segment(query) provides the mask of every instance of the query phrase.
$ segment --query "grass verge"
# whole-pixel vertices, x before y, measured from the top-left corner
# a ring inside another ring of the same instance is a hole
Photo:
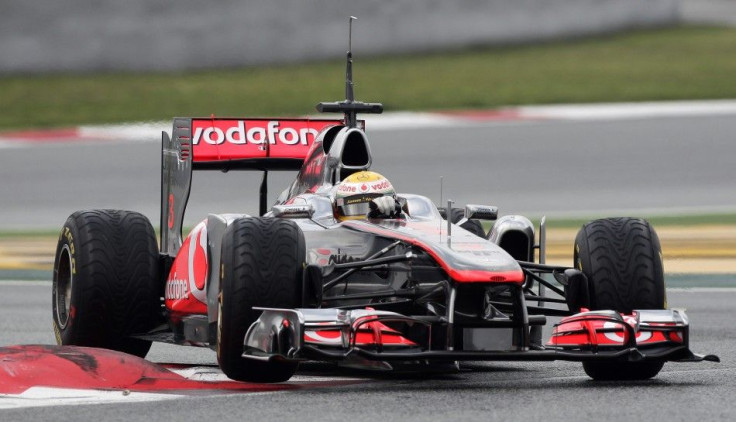
[[[356,51],[355,67],[356,95],[362,101],[382,101],[388,110],[410,110],[480,108],[525,104],[605,102],[735,98],[736,92],[736,28],[704,27],[679,27],[536,45],[471,49],[461,52],[369,58]],[[294,66],[281,66],[180,73],[114,73],[79,75],[5,76],[0,79],[0,130],[67,126],[85,124],[156,120],[168,120],[174,116],[242,116],[301,115],[313,112],[316,102],[343,98],[344,63],[340,60]]]

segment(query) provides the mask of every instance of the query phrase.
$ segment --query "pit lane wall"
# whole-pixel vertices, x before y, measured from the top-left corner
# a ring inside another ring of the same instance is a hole
[[[0,20],[0,73],[117,70],[174,70],[294,62],[343,56],[347,46],[347,24],[350,14],[360,18],[354,26],[353,49],[358,58],[372,54],[420,52],[478,45],[519,43],[584,36],[636,28],[672,25],[679,21],[681,0],[229,0],[208,1],[192,0],[3,0]]]

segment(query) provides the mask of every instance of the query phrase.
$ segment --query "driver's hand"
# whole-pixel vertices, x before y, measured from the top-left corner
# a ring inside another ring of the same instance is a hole
[[[371,210],[368,215],[369,218],[391,218],[398,217],[401,211],[400,206],[393,196],[381,196],[371,200],[369,206]]]

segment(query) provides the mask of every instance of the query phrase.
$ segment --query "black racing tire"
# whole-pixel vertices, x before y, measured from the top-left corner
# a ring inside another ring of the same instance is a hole
[[[666,295],[660,244],[657,234],[646,220],[634,218],[611,218],[592,221],[584,225],[576,236],[574,254],[575,266],[588,277],[591,308],[595,310],[610,309],[630,314],[633,309],[666,309]]]
[[[265,362],[242,358],[245,333],[261,313],[252,309],[254,306],[292,309],[301,306],[302,277],[306,252],[304,234],[294,221],[277,218],[249,217],[234,221],[226,230],[222,242],[220,291],[218,303],[217,356],[220,367],[229,378],[240,381],[257,382],[280,382],[288,380],[297,370],[298,362]]]
[[[160,317],[160,277],[159,254],[154,230],[146,217],[136,212],[116,210],[88,210],[73,213],[64,224],[58,242],[54,265],[52,292],[52,308],[54,333],[58,344],[105,348],[143,357],[147,354],[152,342],[130,337],[130,335],[145,333],[155,326]]]
[[[486,238],[486,233],[483,228],[479,220],[471,219],[459,226],[464,229],[474,234],[479,237]],[[451,223],[455,224],[464,218],[464,209],[460,208],[451,208],[450,215]],[[447,215],[446,208],[440,207],[438,209],[443,218],[447,219]]]
[[[664,365],[665,361],[623,362],[602,362],[588,361],[583,363],[583,367],[587,375],[596,381],[638,381],[651,379],[656,376],[660,372]]]
[[[660,242],[656,232],[646,220],[635,218],[609,218],[591,221],[583,226],[576,236],[574,250],[574,264],[588,277],[591,310],[613,310],[623,313],[630,313],[635,309],[666,309],[667,303]],[[595,380],[644,380],[656,376],[664,365],[664,361],[628,362],[590,362],[583,362],[584,371]]]

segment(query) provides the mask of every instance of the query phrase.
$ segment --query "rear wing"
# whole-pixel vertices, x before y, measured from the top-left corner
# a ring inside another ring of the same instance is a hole
[[[342,120],[206,118],[174,118],[172,135],[162,132],[161,195],[161,252],[174,257],[182,243],[182,224],[191,186],[192,170],[259,170],[265,172],[261,188],[261,214],[265,213],[265,207],[267,172],[271,170],[299,170],[311,146],[319,133],[325,128],[343,124]]]

